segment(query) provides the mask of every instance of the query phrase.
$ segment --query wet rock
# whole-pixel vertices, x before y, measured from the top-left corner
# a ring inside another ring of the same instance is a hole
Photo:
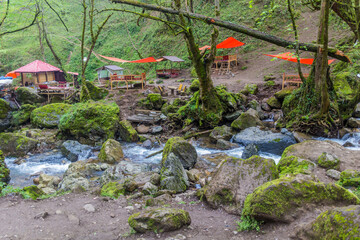
[[[311,204],[312,206],[317,205],[325,206],[340,205],[344,206],[354,204],[359,204],[360,200],[353,194],[344,188],[336,184],[332,183],[327,184],[320,182],[316,182],[308,180],[291,177],[284,177],[266,183],[255,189],[253,193],[249,194],[245,200],[244,207],[242,214],[245,216],[250,216],[259,220],[285,222],[289,223],[295,220],[306,206]]]
[[[256,145],[252,143],[250,144],[248,144],[245,148],[242,154],[241,158],[243,159],[247,159],[251,157],[251,156],[258,155],[258,149]]]
[[[120,122],[119,131],[120,137],[123,141],[130,142],[137,142],[139,139],[138,133],[136,131],[132,126],[130,122],[126,120]]]
[[[232,143],[229,141],[227,141],[223,139],[219,139],[216,144],[216,148],[222,150],[227,150],[239,147],[237,144]]]
[[[27,137],[19,133],[1,133],[0,136],[0,148],[6,156],[7,155],[18,157],[24,156],[28,153],[36,149],[38,142],[38,141],[32,138]]]
[[[79,142],[71,140],[67,140],[69,141],[66,141],[62,144],[61,149],[62,154],[70,161],[73,162],[75,162],[79,160],[83,160],[88,158],[91,156],[91,152],[92,148],[90,146],[81,144]]]
[[[164,161],[163,160],[161,166],[162,164],[161,175],[160,173],[161,178],[160,185],[162,189],[171,190],[178,192],[185,192],[189,185],[187,174],[179,158],[172,152],[169,153],[168,153]]]
[[[53,128],[57,127],[60,121],[60,118],[71,108],[71,104],[57,103],[53,103],[55,104],[50,104],[34,109],[31,113],[31,123],[35,126],[39,128]]]
[[[254,156],[245,160],[239,158],[229,157],[224,162],[212,178],[210,182],[206,185],[202,191],[203,192],[207,202],[214,208],[222,207],[228,212],[234,214],[241,214],[242,209],[245,199],[248,194],[252,193],[254,189],[267,182],[277,178],[278,174],[274,160],[262,158],[258,156]]]
[[[21,105],[24,104],[32,104],[45,102],[45,99],[39,95],[38,95],[36,90],[32,88],[22,87],[18,87],[15,92],[16,98]]]
[[[335,180],[339,180],[340,178],[340,174],[342,174],[338,171],[333,169],[330,169],[326,171],[326,176],[327,176]]]
[[[224,153],[220,152],[219,153],[207,154],[202,155],[201,154],[200,159],[208,164],[215,166],[217,166],[228,157],[228,155]]]
[[[110,164],[114,164],[123,160],[124,156],[121,144],[117,141],[113,139],[108,139],[102,146],[102,147],[98,156],[99,160],[102,162]]]
[[[312,138],[312,137],[304,133],[294,131],[293,134],[294,137],[297,143],[303,142],[307,140],[311,140]]]
[[[274,133],[270,131],[263,131],[256,127],[251,127],[246,129],[235,135],[234,141],[243,145],[255,144],[258,147],[259,151],[266,152],[278,155],[281,155],[285,148],[291,145],[296,143],[296,142],[293,136],[290,132],[278,133]]]
[[[295,239],[350,239],[360,239],[360,233],[359,229],[360,223],[360,206],[354,206],[339,207],[326,211],[320,214],[315,220],[308,224],[301,227],[297,230]]]
[[[150,131],[150,127],[143,125],[139,125],[136,129],[139,134],[145,134],[149,132]]]
[[[149,140],[144,141],[142,144],[143,147],[149,149],[150,149],[154,146],[153,145],[152,141],[148,139]]]
[[[319,156],[318,161],[318,165],[321,167],[328,169],[332,169],[339,170],[340,166],[340,160],[333,154],[325,152],[324,152]]]
[[[11,114],[8,114],[6,118],[2,119],[0,119],[0,132],[2,132],[9,129],[11,126]]]
[[[178,137],[175,137],[168,140],[165,145],[162,157],[162,165],[166,162],[167,158],[170,153],[173,153],[173,158],[177,158],[185,169],[191,169],[195,164],[197,160],[197,153],[195,147],[193,146],[188,142],[182,138]]]
[[[86,204],[82,207],[86,210],[85,211],[92,213],[95,212],[96,209],[95,208],[92,204]]]
[[[153,127],[151,132],[153,133],[151,134],[158,134],[162,132],[163,130],[164,129],[160,126],[156,126],[154,127]]]
[[[282,104],[281,104],[276,97],[272,97],[268,99],[267,104],[273,109],[281,109]]]
[[[143,191],[144,195],[152,195],[156,193],[158,191],[158,187],[149,182],[147,182],[143,187],[142,193]]]
[[[160,208],[156,209],[151,209],[147,210],[131,215],[128,220],[129,225],[137,232],[143,233],[149,231],[162,233],[163,232],[174,231],[191,224],[191,219],[189,213],[185,211],[180,209],[164,208]]]
[[[231,127],[232,129],[237,130],[242,130],[250,127],[261,126],[263,125],[259,118],[258,112],[257,111],[253,109],[250,109],[244,113],[241,114],[237,119],[232,122]]]
[[[279,162],[277,166],[279,173],[280,177],[288,174],[294,175],[301,174],[310,174],[315,170],[316,164],[310,161],[311,160],[302,159],[298,157],[294,156],[290,156],[286,157],[282,157]]]
[[[214,143],[221,139],[224,140],[229,141],[232,137],[233,135],[231,131],[231,128],[225,125],[222,126],[214,128],[210,134],[210,138]]]
[[[353,117],[358,118],[360,118],[360,104],[359,102],[356,106],[355,110],[353,114]]]
[[[355,118],[352,117],[348,119],[347,126],[351,128],[360,128],[360,120],[359,120]]]
[[[348,141],[344,143],[343,146],[346,147],[354,147],[356,146],[352,143]]]
[[[350,135],[352,132],[352,130],[348,128],[343,128],[338,131],[339,138],[343,139],[341,138],[345,137],[345,135]]]

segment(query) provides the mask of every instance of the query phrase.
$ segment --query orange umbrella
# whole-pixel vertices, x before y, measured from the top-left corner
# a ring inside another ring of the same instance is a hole
[[[239,47],[245,45],[245,43],[241,42],[236,39],[232,37],[230,37],[228,38],[222,42],[218,44],[217,44],[216,48],[218,49],[233,48]],[[201,51],[206,49],[210,49],[211,47],[208,45],[206,45],[198,49]]]
[[[16,73],[13,71],[10,72],[5,75],[5,77],[12,77],[14,79],[18,77],[19,75],[20,77],[20,73]]]
[[[276,55],[264,54],[264,55],[272,57],[274,57],[285,60],[293,62],[297,62],[297,58],[290,52],[286,52],[286,53]],[[310,65],[313,64],[314,59],[312,58],[300,58],[300,63],[302,64],[306,64]],[[328,64],[330,64],[335,61],[333,58],[332,60],[328,60]]]

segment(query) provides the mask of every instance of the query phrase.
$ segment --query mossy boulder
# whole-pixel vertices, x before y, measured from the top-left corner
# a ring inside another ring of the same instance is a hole
[[[211,207],[216,208],[220,207],[224,208],[227,212],[240,215],[242,211],[242,209],[246,196],[254,191],[258,187],[267,182],[275,179],[278,177],[278,173],[275,162],[271,159],[267,159],[257,156],[253,156],[246,160],[228,156],[223,159],[224,161],[211,180],[203,189],[205,198]]]
[[[41,189],[34,185],[30,186],[28,186],[23,188],[23,194],[26,198],[30,198],[34,200],[35,200],[42,196],[46,195]]]
[[[59,124],[59,128],[62,134],[66,136],[80,140],[83,138],[92,142],[116,137],[118,132],[119,122],[119,115],[120,111],[118,106],[116,103],[96,102],[88,102],[84,103],[79,103],[71,107],[68,112],[61,117]]]
[[[277,166],[278,171],[280,176],[283,176],[289,174],[295,175],[298,174],[311,174],[314,170],[316,166],[315,163],[311,162],[311,161],[294,156],[289,156],[287,157],[282,157],[279,162]]]
[[[165,146],[164,149],[162,157],[162,164],[164,164],[167,159],[168,155],[172,152],[176,158],[178,158],[182,165],[185,169],[190,169],[194,166],[197,161],[197,153],[195,147],[193,146],[187,141],[180,137],[173,137],[167,141]]]
[[[106,184],[101,188],[101,196],[109,197],[115,199],[117,199],[120,195],[124,195],[125,193],[125,189],[123,185],[117,182],[110,182]]]
[[[295,177],[284,177],[266,183],[255,189],[253,193],[247,196],[244,204],[244,208],[242,214],[245,216],[250,216],[256,219],[268,221],[290,222],[294,221],[300,214],[300,209],[310,204],[313,205],[329,206],[336,205],[344,206],[354,204],[360,204],[360,200],[355,195],[339,185],[332,183],[327,184],[320,182],[316,182]]]
[[[340,161],[338,157],[334,155],[326,152],[324,152],[319,156],[318,161],[318,165],[321,167],[328,169],[332,169],[339,170],[340,166]]]
[[[53,104],[49,104],[42,107],[36,109],[31,112],[31,123],[35,126],[41,128],[54,128],[58,126],[61,117],[66,113],[67,113],[71,106],[70,104],[59,103],[55,103]]]
[[[247,84],[245,87],[246,91],[251,94],[253,94],[251,95],[257,94],[258,90],[258,88],[257,84]]]
[[[185,192],[189,186],[189,183],[187,174],[179,158],[172,152],[166,154],[166,158],[162,161],[161,165],[161,169],[160,176],[161,177],[160,184],[161,189],[169,190],[174,191],[178,193],[183,192]],[[165,152],[164,150],[163,157]]]
[[[280,101],[275,97],[272,97],[268,99],[266,103],[273,109],[281,109],[281,105],[282,105]]]
[[[26,123],[30,122],[30,117],[33,110],[36,109],[36,106],[28,104],[25,104],[21,106],[20,110],[13,112],[12,113],[12,124],[16,126],[19,126]]]
[[[200,88],[200,84],[198,79],[195,79],[191,84],[189,89],[190,89],[191,92],[194,92],[199,91]]]
[[[26,136],[19,133],[1,133],[0,136],[0,148],[6,156],[7,155],[18,157],[23,156],[35,149],[37,147],[38,141],[32,138],[26,137]]]
[[[4,119],[8,116],[8,112],[9,113],[11,109],[9,103],[4,100],[0,98],[0,119]]]
[[[93,83],[89,81],[85,81],[85,84],[89,93],[90,97],[91,100],[98,101],[104,99],[107,95],[108,97],[109,91],[107,89],[96,87]]]
[[[180,229],[184,226],[187,226],[191,224],[191,219],[189,213],[186,211],[181,209],[167,208],[160,208],[156,209],[152,209],[144,210],[141,212],[134,214],[129,217],[128,222],[131,228],[140,233],[144,233],[148,231],[159,233],[173,231]]]
[[[137,142],[139,139],[138,133],[137,132],[132,126],[130,122],[126,120],[124,120],[119,122],[119,133],[120,137],[123,141],[130,142]]]
[[[293,89],[285,88],[275,93],[274,95],[281,103],[285,98],[286,96],[290,95],[293,91]]]
[[[244,113],[243,113],[235,120],[231,123],[231,128],[235,130],[243,130],[250,127],[261,126],[263,125],[256,110],[252,109],[249,109],[249,110]]]
[[[166,101],[164,100],[160,94],[156,93],[150,93],[152,94],[148,94],[146,98],[142,99],[139,101],[139,105],[142,107],[144,107],[150,110],[161,110],[161,109],[163,105]]]
[[[6,162],[5,164],[5,159],[3,155],[3,153],[0,149],[0,191],[1,193],[1,189],[2,183],[3,183],[7,184],[10,180],[10,171],[7,167]]]
[[[340,176],[340,180],[339,181],[341,185],[346,186],[351,186],[356,187],[360,186],[360,171],[358,171],[351,169],[346,169],[345,171],[341,172]]]
[[[232,138],[233,134],[232,133],[231,128],[225,125],[217,127],[215,127],[210,134],[210,139],[214,142],[219,141],[217,140],[222,139],[228,141]]]
[[[38,95],[36,90],[32,88],[22,87],[20,87],[15,90],[16,98],[20,104],[33,104],[45,102],[45,99],[39,95]]]
[[[117,141],[113,139],[108,139],[102,146],[102,147],[98,156],[99,160],[102,162],[108,163],[110,164],[114,164],[121,161],[122,160],[124,156],[121,144]]]
[[[338,239],[347,240],[360,239],[360,206],[353,206],[340,207],[329,210],[322,213],[312,222],[302,227],[297,231],[296,236],[299,239],[328,239],[334,240]]]

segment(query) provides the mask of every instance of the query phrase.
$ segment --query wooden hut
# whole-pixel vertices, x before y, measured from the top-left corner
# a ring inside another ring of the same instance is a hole
[[[109,80],[111,75],[115,74],[119,75],[123,75],[123,73],[124,69],[118,66],[114,65],[108,65],[101,67],[97,69],[96,69],[98,76],[98,81],[105,80]]]
[[[181,63],[185,61],[175,56],[163,56],[162,58],[155,60],[159,63],[160,62],[166,61],[165,66],[165,68],[161,69],[157,69],[157,66],[156,69],[156,73],[158,78],[171,78],[179,76],[181,72]],[[167,63],[170,63],[170,69],[167,65]],[[177,68],[172,64],[177,64],[178,66]]]
[[[39,60],[36,60],[20,68],[13,71],[13,72],[18,73],[20,74],[21,78],[21,82],[23,86],[31,85],[35,85],[43,83],[47,83],[55,81],[58,82],[66,82],[66,78],[64,72],[62,71],[58,68],[49,64]],[[77,77],[78,73],[73,73],[67,72],[73,76],[73,81],[75,81]]]

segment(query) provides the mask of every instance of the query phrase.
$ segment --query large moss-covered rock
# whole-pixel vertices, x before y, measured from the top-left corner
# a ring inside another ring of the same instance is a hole
[[[292,175],[301,174],[311,174],[314,170],[316,166],[315,163],[311,162],[311,161],[294,156],[289,156],[287,157],[282,157],[279,162],[277,166],[280,177],[281,176],[289,174],[294,174]]]
[[[207,202],[209,203],[211,207],[216,208],[220,207],[224,208],[227,212],[240,215],[245,199],[248,194],[252,193],[254,189],[269,181],[276,179],[278,174],[274,160],[262,158],[258,156],[254,156],[246,160],[232,157],[226,157],[226,159],[208,184],[204,187],[203,191]]]
[[[331,183],[327,184],[320,182],[316,182],[294,177],[284,177],[266,183],[255,189],[253,193],[248,195],[244,204],[243,215],[253,217],[257,219],[262,220],[285,222],[292,222],[300,213],[299,209],[309,204],[316,205],[338,205],[336,206],[343,205],[360,204],[360,200],[355,195],[339,185]]]
[[[237,119],[232,122],[231,127],[232,128],[236,130],[242,130],[250,127],[261,126],[263,125],[256,110],[252,109],[250,109],[244,113],[241,114]]]
[[[200,87],[200,83],[198,79],[195,79],[191,84],[189,88],[191,92],[194,92],[199,91]]]
[[[345,171],[341,172],[340,177],[340,181],[339,181],[341,185],[346,186],[351,186],[355,187],[360,186],[360,171],[358,171],[351,169],[346,169]]]
[[[33,110],[36,109],[36,106],[28,104],[23,104],[19,110],[12,113],[12,124],[16,126],[20,126],[20,125],[28,123],[30,121],[30,117]]]
[[[150,110],[161,110],[162,107],[165,102],[165,101],[160,94],[154,93],[150,93],[152,94],[148,94],[146,98],[140,100],[139,105],[142,107],[144,107]]]
[[[7,184],[10,180],[10,171],[7,167],[3,154],[3,153],[0,149],[0,193],[1,191],[1,187],[2,183],[3,183]]]
[[[274,95],[281,103],[285,98],[285,97],[291,94],[293,90],[294,89],[287,88],[285,88],[275,93]]]
[[[114,164],[121,161],[122,160],[124,156],[121,144],[117,141],[112,139],[108,139],[102,146],[102,147],[98,156],[99,160],[102,162],[108,163],[110,164]]]
[[[210,139],[214,142],[215,142],[220,139],[222,139],[228,141],[231,139],[233,135],[231,131],[231,128],[225,125],[217,127],[215,127],[210,134]]]
[[[276,97],[272,97],[268,99],[266,103],[273,109],[280,109],[281,107],[281,103]]]
[[[193,167],[197,161],[197,153],[195,147],[193,146],[188,142],[182,138],[180,137],[173,137],[167,141],[165,146],[164,149],[162,157],[162,164],[164,164],[167,158],[170,153],[173,153],[176,158],[178,158],[181,163],[185,169],[189,169]]]
[[[160,185],[162,189],[171,190],[177,192],[182,192],[186,191],[189,186],[189,183],[187,174],[179,158],[172,152],[170,152],[162,162],[161,167],[162,165],[160,176],[161,176]]]
[[[39,95],[38,95],[36,90],[32,88],[22,87],[18,87],[15,93],[16,94],[16,98],[20,104],[32,104],[41,103],[45,101],[45,99]]]
[[[62,103],[55,103],[53,104],[49,104],[42,107],[36,109],[32,111],[31,116],[31,123],[35,126],[41,128],[54,128],[58,126],[60,119],[71,107],[71,105]]]
[[[143,233],[147,231],[155,232],[160,233],[170,231],[174,231],[191,224],[191,220],[190,216],[188,212],[184,210],[171,208],[160,208],[154,209],[145,210],[141,212],[134,214],[129,217],[128,222],[131,228],[133,228],[136,232]]]
[[[104,99],[109,93],[110,92],[106,89],[97,87],[93,83],[89,81],[85,81],[85,87],[82,87],[82,92],[81,90],[80,98],[81,102],[84,102],[90,100],[98,101]]]
[[[112,138],[116,137],[118,131],[119,123],[119,115],[120,111],[118,106],[114,103],[96,102],[88,102],[84,103],[79,103],[70,108],[68,112],[62,116],[60,120],[59,127],[63,135],[78,139],[84,138],[93,142],[98,141],[104,139]]]
[[[32,138],[26,137],[26,136],[19,133],[1,133],[0,136],[0,148],[6,156],[7,155],[8,155],[16,157],[24,156],[25,155],[29,152],[33,150],[37,147],[38,141]]]
[[[3,119],[7,117],[8,113],[11,109],[9,103],[4,100],[0,98],[0,119]]]
[[[346,240],[351,240],[360,239],[360,206],[351,205],[353,206],[340,207],[328,210],[320,214],[314,221],[298,230],[296,234],[297,239],[322,239],[335,240],[339,239]]]
[[[137,142],[139,139],[138,133],[137,132],[132,126],[130,122],[126,120],[122,120],[124,121],[120,121],[119,128],[119,133],[120,137],[123,141],[130,142]]]

